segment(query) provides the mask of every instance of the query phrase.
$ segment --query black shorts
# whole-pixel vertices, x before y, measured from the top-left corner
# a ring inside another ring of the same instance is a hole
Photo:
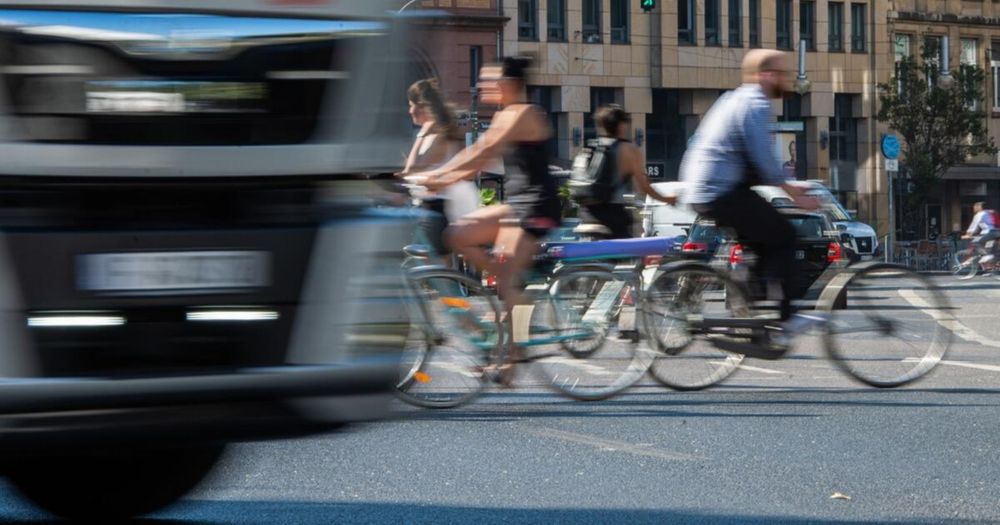
[[[624,204],[613,204],[609,203],[580,207],[580,216],[582,224],[600,224],[608,228],[611,233],[609,239],[625,239],[633,237],[633,219],[631,214]]]
[[[451,252],[444,242],[443,237],[444,230],[450,225],[444,212],[444,205],[445,201],[442,199],[427,199],[421,201],[421,209],[428,212],[420,221],[419,227],[425,238],[435,254],[440,255],[446,255]]]

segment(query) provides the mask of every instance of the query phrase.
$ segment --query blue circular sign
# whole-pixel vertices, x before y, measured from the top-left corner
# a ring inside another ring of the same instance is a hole
[[[883,136],[881,146],[883,154],[887,159],[897,159],[900,151],[900,145],[899,141],[894,135],[888,134]]]

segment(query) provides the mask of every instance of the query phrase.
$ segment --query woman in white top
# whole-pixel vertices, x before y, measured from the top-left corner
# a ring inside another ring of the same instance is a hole
[[[464,147],[464,139],[457,126],[453,113],[445,102],[435,80],[428,79],[415,82],[408,89],[409,112],[414,124],[421,127],[400,176],[434,169],[444,164]],[[440,193],[417,192],[414,196],[420,199],[423,208],[440,215],[437,219],[424,224],[424,231],[431,245],[438,254],[447,254],[448,250],[442,240],[442,233],[448,224],[477,209],[479,205],[479,194],[474,182],[464,181],[443,189]]]

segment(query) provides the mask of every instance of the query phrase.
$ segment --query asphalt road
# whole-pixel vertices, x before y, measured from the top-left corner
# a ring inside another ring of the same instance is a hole
[[[750,360],[726,383],[706,392],[676,393],[645,381],[620,398],[594,403],[570,402],[544,389],[532,377],[519,377],[520,390],[492,390],[473,404],[449,411],[422,411],[401,406],[396,420],[352,428],[347,432],[304,439],[234,446],[216,474],[185,502],[145,522],[234,524],[423,523],[714,523],[795,524],[898,523],[955,524],[1000,522],[1000,315],[1000,281],[985,279],[963,282],[939,276],[959,322],[948,327],[956,335],[946,360],[925,380],[897,390],[875,390],[851,381],[825,358],[815,337],[805,340],[789,359],[774,362]],[[7,489],[1,491],[0,519],[21,523],[45,522]]]

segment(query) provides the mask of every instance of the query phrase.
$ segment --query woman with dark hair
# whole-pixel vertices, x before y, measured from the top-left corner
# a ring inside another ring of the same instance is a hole
[[[615,162],[618,184],[609,201],[580,207],[582,223],[601,224],[610,230],[610,239],[632,238],[633,218],[627,207],[625,196],[631,186],[659,201],[673,205],[678,199],[673,195],[662,195],[653,188],[646,174],[641,150],[629,141],[631,117],[622,107],[616,104],[601,106],[593,116],[602,140],[610,141],[610,156],[608,160]]]
[[[451,109],[445,102],[435,79],[418,80],[408,88],[409,113],[414,124],[421,127],[400,175],[404,176],[412,172],[433,169],[442,165],[454,156],[462,147],[463,139]],[[438,214],[425,225],[424,231],[437,254],[446,254],[450,252],[443,242],[442,235],[448,223],[476,210],[479,204],[478,192],[473,182],[465,181],[446,188],[440,195],[421,193],[414,195],[420,199],[422,207]]]
[[[498,156],[504,157],[507,202],[477,210],[453,224],[446,232],[446,242],[475,266],[496,275],[498,291],[510,309],[521,301],[521,275],[528,267],[538,249],[538,242],[549,230],[560,225],[561,209],[557,182],[548,172],[547,142],[552,132],[542,110],[526,102],[525,70],[528,66],[527,59],[507,57],[500,66],[482,67],[479,85],[482,104],[503,106],[494,116],[489,128],[475,145],[464,150],[440,168],[423,173],[423,184],[432,189],[440,189],[469,179]],[[482,247],[492,245],[501,257],[495,258]]]

